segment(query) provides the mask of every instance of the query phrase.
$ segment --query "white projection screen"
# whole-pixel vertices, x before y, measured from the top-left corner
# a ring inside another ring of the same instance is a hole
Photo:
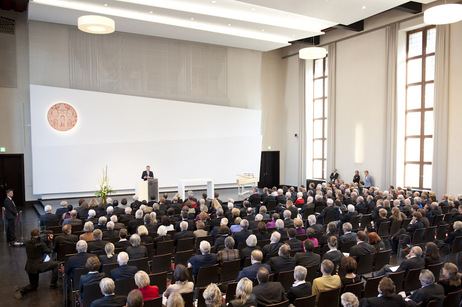
[[[261,110],[255,110],[105,93],[35,85],[30,85],[31,123],[33,166],[33,193],[47,199],[59,195],[88,194],[95,191],[103,170],[107,165],[110,184],[118,192],[133,192],[146,165],[150,165],[155,177],[159,179],[159,188],[169,188],[176,187],[179,179],[213,178],[215,184],[234,184],[238,173],[251,173],[259,177],[261,148],[262,144],[261,127]],[[76,126],[67,132],[56,131],[48,122],[47,115],[49,108],[59,102],[64,102],[70,105],[76,110],[78,118]]]

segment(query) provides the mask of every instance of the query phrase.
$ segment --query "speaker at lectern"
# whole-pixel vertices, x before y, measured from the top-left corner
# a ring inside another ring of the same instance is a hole
[[[157,202],[159,199],[158,184],[158,180],[159,179],[155,178],[154,179],[142,180],[139,181],[138,186],[136,193],[139,197],[140,202],[141,201],[145,200],[149,203],[151,195],[155,195]]]

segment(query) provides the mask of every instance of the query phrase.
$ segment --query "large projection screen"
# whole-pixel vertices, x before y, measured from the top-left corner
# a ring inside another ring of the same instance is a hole
[[[253,173],[257,178],[259,174],[262,141],[261,132],[261,110],[254,110],[131,96],[69,89],[35,85],[31,85],[31,123],[33,170],[33,194],[41,196],[82,194],[95,191],[103,169],[107,166],[110,183],[117,192],[133,191],[146,165],[150,165],[161,188],[176,187],[179,179],[213,178],[215,184],[234,184],[238,173]],[[65,132],[56,131],[48,124],[47,115],[49,108],[58,102],[64,102],[72,106],[77,112],[78,120],[74,128]]]

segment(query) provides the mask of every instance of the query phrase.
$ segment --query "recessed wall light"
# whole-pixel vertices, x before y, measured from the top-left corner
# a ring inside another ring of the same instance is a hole
[[[194,18],[190,18],[190,20],[194,21],[195,19]]]
[[[255,11],[256,9],[255,8],[251,8],[251,11]]]
[[[149,11],[150,14],[153,14],[153,11]]]
[[[265,30],[263,29],[260,31],[265,32]]]
[[[232,26],[232,24],[228,24],[228,26]]]
[[[106,7],[109,5],[106,3],[103,5]]]
[[[363,11],[365,8],[366,10],[366,6],[362,6]]]
[[[212,4],[215,4],[217,2],[215,1],[211,1]]]

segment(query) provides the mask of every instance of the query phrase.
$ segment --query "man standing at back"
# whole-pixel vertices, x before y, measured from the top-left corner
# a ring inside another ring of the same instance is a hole
[[[18,212],[15,204],[12,198],[13,196],[13,190],[9,188],[6,192],[6,197],[4,201],[4,207],[6,212],[7,226],[7,241],[9,246],[12,246],[16,239],[15,234],[15,225],[16,217],[18,216]]]

